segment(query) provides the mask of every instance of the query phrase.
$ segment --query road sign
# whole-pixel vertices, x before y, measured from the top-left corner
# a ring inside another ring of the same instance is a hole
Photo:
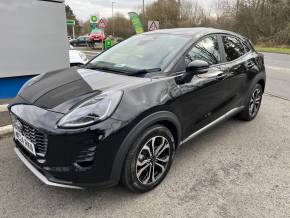
[[[91,25],[90,23],[90,32],[91,32],[95,29],[97,29],[97,24],[92,23]]]
[[[148,21],[148,31],[152,31],[160,29],[159,28],[159,21]]]
[[[67,19],[67,21],[66,22],[68,26],[75,26],[76,22],[76,21],[71,19]]]
[[[106,20],[103,18],[101,18],[98,25],[100,29],[105,29],[106,25]]]
[[[97,24],[98,22],[98,17],[96,16],[91,16],[90,19],[90,23],[93,24]]]

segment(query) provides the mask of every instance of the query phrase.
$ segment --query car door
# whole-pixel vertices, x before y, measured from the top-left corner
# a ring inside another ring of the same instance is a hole
[[[225,80],[229,78],[229,73],[227,67],[223,65],[223,50],[220,35],[209,35],[201,39],[192,46],[184,55],[180,61],[184,72],[187,65],[194,60],[202,60],[208,62],[210,66],[207,72],[202,74],[192,76],[191,78],[186,81],[180,82],[178,76],[176,81],[178,85],[180,94],[181,97],[177,99],[177,104],[182,107],[181,112],[182,121],[184,124],[184,131],[185,137],[196,131],[225,113],[231,101],[231,90],[228,90],[229,87],[225,86]]]
[[[84,37],[80,37],[79,40],[79,46],[83,46],[82,47],[84,46],[85,38]]]
[[[226,75],[226,79],[224,80],[224,84],[227,89],[232,91],[231,92],[232,103],[231,107],[238,106],[243,104],[243,98],[247,89],[246,86],[247,77],[249,73],[255,65],[249,56],[249,54],[245,48],[240,38],[235,36],[229,35],[220,35],[221,39],[224,56],[224,62],[221,66],[225,69]]]

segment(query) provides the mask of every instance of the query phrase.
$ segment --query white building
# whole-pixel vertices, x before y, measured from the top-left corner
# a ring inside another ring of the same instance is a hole
[[[1,0],[0,3],[0,98],[9,98],[15,96],[22,83],[31,76],[50,71],[69,67],[68,41],[67,37],[65,13],[65,6],[62,0]]]

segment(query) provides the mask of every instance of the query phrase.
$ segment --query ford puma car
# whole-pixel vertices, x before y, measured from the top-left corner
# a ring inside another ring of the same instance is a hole
[[[161,30],[133,36],[99,55],[82,68],[74,68],[46,73],[36,77],[25,84],[9,108],[14,129],[15,152],[24,164],[41,180],[46,184],[60,187],[79,188],[91,186],[110,186],[122,183],[131,190],[137,192],[146,192],[160,184],[169,171],[176,151],[181,145],[218,122],[235,115],[243,120],[249,121],[255,118],[259,110],[265,85],[265,71],[263,55],[256,52],[248,39],[233,32],[207,28]]]

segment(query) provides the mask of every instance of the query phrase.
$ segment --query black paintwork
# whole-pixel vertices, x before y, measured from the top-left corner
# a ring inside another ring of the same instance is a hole
[[[141,77],[134,77],[86,69],[74,68],[47,73],[33,79],[21,90],[14,103],[10,105],[10,111],[21,119],[48,136],[48,150],[45,163],[40,163],[34,158],[22,149],[23,154],[51,181],[66,184],[74,184],[83,186],[92,185],[112,185],[118,183],[126,154],[135,137],[151,124],[161,123],[167,126],[173,133],[177,145],[191,134],[200,129],[232,109],[245,105],[245,100],[253,86],[258,82],[265,86],[265,70],[262,55],[252,50],[236,60],[231,62],[226,62],[223,54],[221,64],[209,66],[208,72],[196,75],[185,73],[184,53],[196,42],[209,34],[229,34],[245,40],[242,36],[231,32],[206,28],[195,28],[191,29],[182,29],[162,30],[144,34],[180,34],[192,37],[192,41],[171,63],[164,72],[148,74]],[[93,96],[112,90],[123,90],[124,94],[118,107],[111,117],[100,123],[82,129],[61,129],[57,127],[57,122],[67,113],[79,103]],[[86,167],[75,166],[75,162],[82,151],[95,146],[94,160],[90,166]]]

